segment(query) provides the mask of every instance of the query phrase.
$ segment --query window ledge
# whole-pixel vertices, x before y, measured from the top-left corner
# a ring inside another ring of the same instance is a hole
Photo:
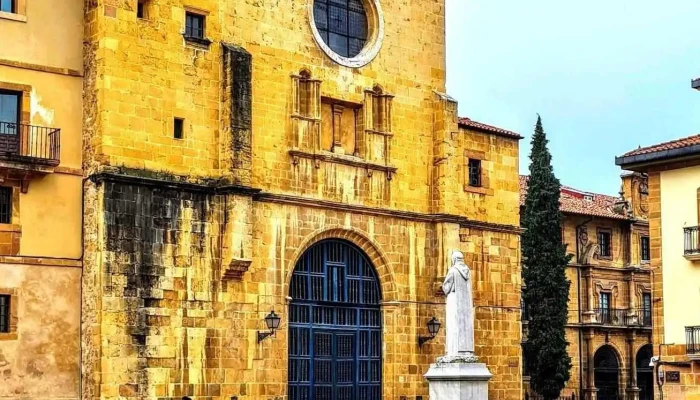
[[[321,120],[320,118],[314,117],[305,116],[297,114],[292,114],[290,118],[304,120],[314,122],[320,122]]]
[[[696,253],[698,252],[694,253],[684,254],[684,258],[685,258],[690,261],[700,261],[700,253]]]
[[[14,13],[0,11],[0,19],[4,19],[9,20],[20,22],[27,22],[27,16],[25,15]]]
[[[8,333],[0,333],[0,342],[3,341],[16,340],[18,339],[18,335],[17,332],[12,332]]]
[[[191,44],[201,48],[208,49],[210,46],[212,42],[210,39],[206,38],[201,38],[190,36],[187,35],[183,33],[183,36],[185,40],[188,44]]]
[[[4,224],[0,223],[0,232],[21,232],[21,225],[15,224]]]
[[[396,167],[367,161],[355,156],[343,155],[333,153],[325,151],[315,153],[297,149],[293,149],[288,152],[293,158],[294,165],[298,164],[298,159],[301,158],[311,159],[315,161],[316,168],[320,168],[320,161],[346,165],[366,169],[369,177],[372,177],[372,171],[376,171],[385,172],[387,175],[387,180],[391,180],[397,169]]]
[[[464,186],[463,190],[466,192],[479,194],[488,195],[493,195],[493,189],[491,189],[484,187],[477,187],[468,185],[464,185]]]

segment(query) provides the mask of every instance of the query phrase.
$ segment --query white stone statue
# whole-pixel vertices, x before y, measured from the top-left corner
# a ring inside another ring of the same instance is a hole
[[[446,296],[446,355],[437,359],[436,363],[432,364],[425,376],[429,384],[430,400],[488,400],[488,383],[492,375],[484,363],[479,363],[474,353],[474,312],[471,276],[471,272],[465,263],[463,253],[454,250],[451,255],[452,264],[448,271],[443,284],[443,290]]]
[[[448,271],[442,287],[446,297],[446,356],[443,361],[452,362],[456,361],[467,362],[473,362],[477,361],[474,355],[474,313],[471,271],[465,263],[463,254],[458,251],[453,251],[451,257],[452,265]]]

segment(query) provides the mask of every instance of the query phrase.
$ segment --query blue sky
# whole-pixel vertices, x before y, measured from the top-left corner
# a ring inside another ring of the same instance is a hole
[[[621,170],[614,164],[614,157],[634,148],[700,133],[700,92],[690,89],[691,78],[700,76],[700,0],[672,0],[664,1],[592,0],[577,3],[558,0],[447,0],[448,93],[459,100],[460,115],[521,133],[526,138],[521,141],[520,173],[528,173],[530,140],[537,113],[541,115],[550,143],[555,172],[562,183],[579,189],[615,195],[619,191]]]

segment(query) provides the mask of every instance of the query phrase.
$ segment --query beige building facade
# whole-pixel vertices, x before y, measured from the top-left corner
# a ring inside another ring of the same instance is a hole
[[[444,333],[418,346],[432,317],[444,321],[444,295],[439,290],[453,249],[461,250],[474,275],[477,353],[495,375],[488,386],[491,399],[522,398],[518,173],[519,134],[457,116],[457,102],[445,95],[445,1],[347,0],[262,1],[98,0],[86,2],[83,155],[88,181],[85,192],[85,246],[82,307],[83,399],[292,399],[428,399],[428,389],[423,375],[444,349]]]
[[[561,210],[563,214],[562,237],[572,258],[565,272],[570,282],[569,303],[569,319],[566,328],[566,336],[569,343],[568,352],[572,362],[570,377],[561,396],[589,399],[606,399],[653,400],[653,378],[649,362],[652,355],[651,332],[653,323],[647,191],[647,180],[643,174],[628,174],[623,176],[620,195],[616,197],[583,191],[563,186],[560,194]],[[527,304],[523,313],[524,384],[526,393],[537,396],[529,387],[527,356]],[[524,205],[527,189],[527,176],[521,178],[521,205]]]
[[[661,389],[666,399],[700,399],[700,376],[698,372],[700,356],[700,310],[695,306],[700,300],[698,264],[700,258],[698,206],[700,202],[697,182],[700,175],[700,136],[696,135],[631,151],[616,159],[616,164],[626,170],[643,172],[648,175],[649,183],[650,233],[651,241],[651,263],[653,271],[654,308],[655,322],[653,339],[654,343],[654,354],[661,357],[658,364],[662,368],[665,381]]]
[[[3,39],[0,54],[0,399],[77,399],[80,395],[80,311],[82,250],[82,69],[83,6],[81,1],[48,2],[28,0],[5,0],[0,3],[0,30]]]

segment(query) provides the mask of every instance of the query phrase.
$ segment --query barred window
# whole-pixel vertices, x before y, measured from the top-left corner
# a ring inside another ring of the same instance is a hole
[[[10,295],[0,295],[0,333],[9,333],[10,309]]]
[[[368,25],[366,13],[361,0],[314,0],[314,18],[316,27],[324,42],[335,52],[339,55],[345,57],[354,57],[358,55],[364,47],[367,40],[368,32]]]
[[[11,202],[12,194],[12,188],[6,187],[0,187],[0,224],[7,224],[11,223],[12,211],[12,206]]]
[[[481,187],[481,160],[475,159],[468,159],[469,179],[469,186],[477,187]]]

